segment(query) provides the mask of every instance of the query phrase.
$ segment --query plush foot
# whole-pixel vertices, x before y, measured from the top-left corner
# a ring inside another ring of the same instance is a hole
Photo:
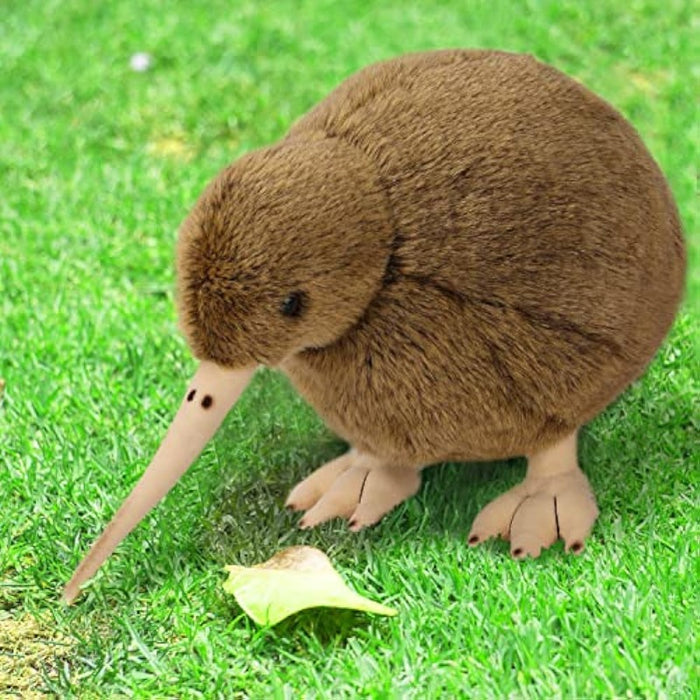
[[[537,557],[543,548],[547,548],[559,538],[563,539],[567,551],[580,553],[598,515],[598,508],[587,478],[579,469],[576,457],[576,432],[556,445],[529,458],[527,475],[523,482],[488,504],[478,515],[473,524],[469,537],[469,544],[473,546],[497,535],[510,542],[511,555],[518,559],[528,556]]]
[[[306,511],[299,524],[302,529],[307,529],[333,518],[340,517],[348,519],[351,530],[356,531],[377,522],[388,512],[404,500],[416,493],[420,485],[420,478],[418,469],[390,466],[374,457],[353,450],[321,467],[294,488],[287,499],[286,505],[292,509]]]

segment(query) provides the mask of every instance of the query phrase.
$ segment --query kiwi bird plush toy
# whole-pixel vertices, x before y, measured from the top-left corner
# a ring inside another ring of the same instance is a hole
[[[598,514],[595,497],[577,462],[577,431],[643,372],[671,325],[682,293],[686,256],[677,209],[663,175],[630,124],[608,104],[570,78],[528,56],[489,51],[449,50],[409,55],[371,66],[346,80],[293,126],[279,143],[247,154],[225,169],[208,186],[181,227],[177,255],[179,312],[182,330],[200,363],[165,439],[140,481],[76,572],[63,593],[69,603],[114,548],[172,486],[201,451],[260,364],[281,369],[327,424],[351,446],[347,453],[316,470],[291,491],[286,505],[303,512],[302,528],[342,516],[355,531],[372,524],[419,488],[421,469],[436,462],[528,457],[525,481],[484,507],[467,538],[472,546],[498,534],[509,541],[513,557],[536,556],[560,536],[569,550],[580,552]]]

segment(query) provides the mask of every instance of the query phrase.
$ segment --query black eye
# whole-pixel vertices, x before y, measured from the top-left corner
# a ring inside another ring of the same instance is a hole
[[[303,310],[304,300],[305,295],[300,290],[289,294],[284,300],[281,305],[280,310],[283,315],[289,317],[296,317],[300,316]]]

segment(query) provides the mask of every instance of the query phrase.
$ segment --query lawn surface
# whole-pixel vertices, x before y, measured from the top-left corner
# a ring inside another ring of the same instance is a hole
[[[0,697],[298,697],[698,697],[697,584],[700,368],[698,357],[700,278],[696,168],[698,161],[698,53],[693,54],[691,3],[684,0],[583,2],[363,2],[109,2],[9,0],[0,23],[0,376],[6,384],[0,403]],[[691,251],[687,298],[679,320],[646,376],[584,431],[581,459],[597,494],[602,514],[583,557],[565,556],[560,543],[535,561],[513,562],[501,541],[471,551],[464,540],[478,508],[522,478],[525,462],[440,466],[428,472],[421,493],[369,531],[354,536],[339,522],[302,534],[282,505],[287,491],[304,474],[345,449],[279,375],[262,372],[195,467],[99,573],[78,605],[68,610],[57,604],[60,587],[137,478],[159,442],[195,364],[177,331],[173,303],[173,244],[177,226],[204,185],[220,168],[248,149],[271,142],[341,79],[367,63],[407,51],[447,46],[495,47],[533,53],[585,82],[630,118],[663,168],[679,202]],[[327,610],[305,612],[273,629],[258,629],[222,590],[224,563],[254,563],[295,542],[322,547],[355,589],[401,610],[392,620]],[[140,50],[154,56],[150,71],[131,71],[129,57]]]

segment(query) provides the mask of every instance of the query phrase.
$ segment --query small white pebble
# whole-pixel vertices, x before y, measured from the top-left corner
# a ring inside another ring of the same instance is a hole
[[[143,52],[137,52],[130,57],[130,65],[131,69],[137,72],[142,72],[146,71],[151,67],[152,61],[150,54]]]

